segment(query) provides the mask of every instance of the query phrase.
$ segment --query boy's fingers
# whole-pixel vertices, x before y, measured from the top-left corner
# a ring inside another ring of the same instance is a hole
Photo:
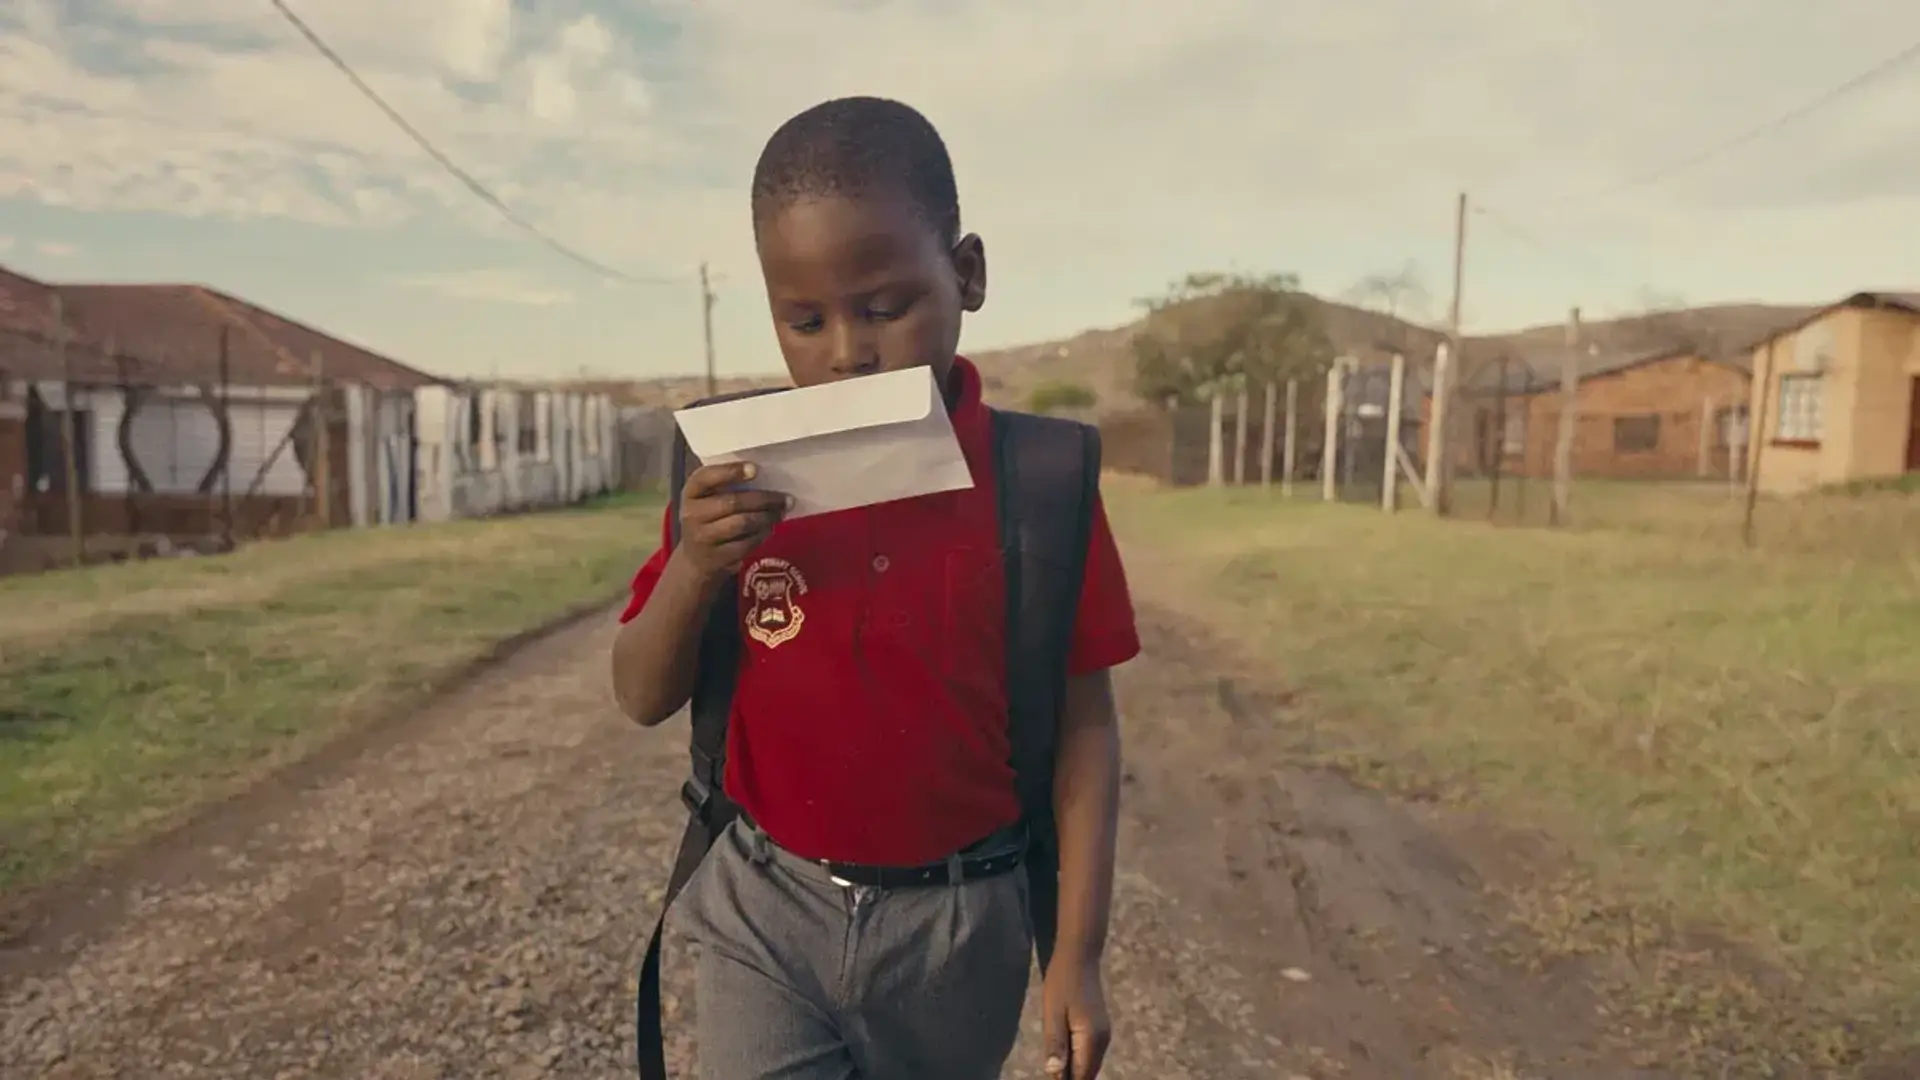
[[[1065,1017],[1049,1014],[1044,1021],[1044,1069],[1048,1077],[1065,1080],[1070,1058],[1070,1045]]]
[[[721,563],[733,568],[737,572],[739,565],[747,555],[765,541],[766,533],[754,533],[715,546],[714,553]]]
[[[751,538],[763,539],[778,522],[778,514],[769,510],[731,515],[711,523],[703,532],[711,545],[716,547]]]
[[[1103,1060],[1106,1047],[1105,1040],[1093,1031],[1075,1031],[1070,1041],[1071,1080],[1095,1080]]]
[[[779,513],[786,509],[790,501],[788,496],[776,492],[756,491],[730,491],[713,494],[683,503],[683,520],[695,522],[718,522],[737,515]]]
[[[758,472],[751,462],[734,462],[702,466],[689,475],[683,485],[682,494],[683,499],[699,499],[729,485],[751,481]]]

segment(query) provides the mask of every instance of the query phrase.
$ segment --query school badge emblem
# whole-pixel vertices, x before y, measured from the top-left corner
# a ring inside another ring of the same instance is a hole
[[[786,560],[775,558],[763,558],[752,563],[742,575],[741,595],[745,603],[745,633],[771,650],[791,640],[800,634],[806,615],[799,601],[808,588],[803,575]]]

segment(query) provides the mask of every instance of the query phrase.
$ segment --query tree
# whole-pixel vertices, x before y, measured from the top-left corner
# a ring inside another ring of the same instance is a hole
[[[1029,393],[1028,404],[1029,411],[1043,414],[1065,409],[1084,409],[1093,407],[1097,402],[1097,396],[1090,388],[1080,383],[1063,380],[1051,380],[1038,385]]]
[[[1132,343],[1136,391],[1147,402],[1190,404],[1266,382],[1294,378],[1311,379],[1326,371],[1334,355],[1314,302],[1299,292],[1298,278],[1284,273],[1257,277],[1239,274],[1195,273],[1173,284],[1164,295],[1139,302],[1149,314]]]
[[[1378,311],[1392,318],[1421,322],[1427,315],[1433,296],[1425,284],[1424,275],[1417,263],[1410,260],[1397,270],[1370,273],[1359,280],[1346,292],[1346,298],[1357,306]]]

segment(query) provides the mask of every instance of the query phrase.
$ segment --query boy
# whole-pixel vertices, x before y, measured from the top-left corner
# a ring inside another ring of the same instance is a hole
[[[963,315],[983,306],[987,267],[980,237],[961,233],[953,171],[941,137],[917,111],[890,100],[849,97],[806,110],[775,131],[756,165],[751,199],[756,242],[781,351],[797,386],[923,365],[941,384],[975,487],[784,523],[785,497],[737,487],[753,475],[751,463],[700,467],[683,484],[678,546],[665,529],[661,550],[638,572],[611,659],[616,695],[628,717],[657,726],[690,700],[706,614],[721,590],[738,581],[743,643],[728,730],[724,791],[742,811],[690,880],[676,916],[700,948],[696,996],[699,1055],[708,1080],[986,1080],[999,1076],[1017,1038],[1034,942],[1025,874],[1015,873],[1025,840],[1009,757],[1005,581],[995,498],[995,465],[978,371],[956,353]],[[1071,646],[1054,772],[1060,884],[1056,945],[1042,987],[1047,1072],[1064,1080],[1093,1080],[1110,1038],[1100,967],[1111,902],[1120,750],[1108,671],[1140,650],[1124,575],[1103,511],[1096,506]],[[911,879],[939,885],[872,886]]]

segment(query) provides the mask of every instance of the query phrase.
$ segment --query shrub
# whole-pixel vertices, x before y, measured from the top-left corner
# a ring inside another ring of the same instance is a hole
[[[1097,397],[1090,388],[1075,382],[1054,380],[1039,384],[1029,395],[1028,404],[1030,411],[1037,413],[1050,413],[1058,410],[1090,408],[1096,404]]]

